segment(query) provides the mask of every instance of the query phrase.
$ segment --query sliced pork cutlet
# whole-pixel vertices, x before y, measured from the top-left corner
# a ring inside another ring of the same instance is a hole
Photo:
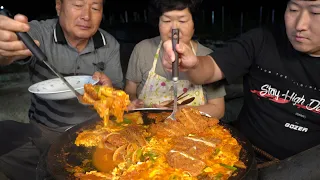
[[[188,133],[185,128],[180,122],[176,121],[169,120],[167,121],[156,124],[151,124],[149,132],[153,135],[160,137],[169,137],[184,136],[188,134]]]
[[[203,160],[208,158],[215,152],[216,146],[218,141],[210,141],[203,139],[200,137],[178,137],[172,139],[173,144],[173,148],[172,149],[184,152],[187,154],[200,159]]]
[[[169,165],[173,168],[180,169],[186,171],[187,171],[193,176],[197,176],[202,173],[203,170],[206,166],[206,164],[202,161],[184,152],[179,151],[172,149],[166,154],[166,158]]]
[[[177,112],[176,117],[178,120],[178,121],[182,123],[189,132],[189,134],[197,134],[202,132],[207,128],[216,124],[220,121],[214,118],[209,118],[203,115],[196,109],[188,107],[189,108],[184,108]]]

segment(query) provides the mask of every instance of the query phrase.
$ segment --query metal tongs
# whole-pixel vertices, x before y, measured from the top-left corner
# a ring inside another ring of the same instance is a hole
[[[17,35],[21,41],[23,41],[26,46],[33,54],[37,59],[41,61],[55,74],[62,80],[75,95],[78,100],[80,104],[87,106],[91,106],[91,104],[84,103],[83,100],[83,96],[73,88],[67,80],[58,72],[56,68],[49,63],[46,56],[42,51],[35,43],[28,33],[24,32],[16,32]],[[12,14],[2,6],[1,6],[0,10],[0,14],[1,14],[10,18],[13,18]]]
[[[175,54],[175,60],[172,65],[173,65],[172,70],[172,78],[173,84],[174,98],[173,107],[173,111],[169,117],[167,119],[169,118],[173,120],[176,120],[175,115],[177,111],[178,102],[177,93],[177,85],[179,78],[179,68],[178,70],[179,63],[178,54],[176,50],[176,45],[179,44],[179,29],[172,29],[172,37],[171,35],[172,41],[172,47]]]

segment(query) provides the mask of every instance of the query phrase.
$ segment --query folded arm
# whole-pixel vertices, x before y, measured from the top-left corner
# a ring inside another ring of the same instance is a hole
[[[133,82],[134,81],[127,80],[126,82],[125,91],[129,96],[131,102],[129,106],[128,105],[128,110],[132,110],[138,108],[143,108],[144,106],[144,105],[143,101],[137,98],[137,87],[138,87],[137,83]]]

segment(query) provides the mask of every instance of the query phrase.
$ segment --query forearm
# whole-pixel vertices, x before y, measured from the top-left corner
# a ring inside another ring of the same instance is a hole
[[[137,98],[136,94],[130,93],[128,93],[129,97],[131,101],[138,99]]]
[[[225,111],[225,107],[223,105],[209,104],[206,104],[198,106],[193,106],[200,111],[208,114],[209,115],[218,119],[221,119],[224,115]]]
[[[138,99],[137,98],[136,88],[137,88],[135,83],[132,82],[127,80],[126,85],[124,91],[128,94],[131,101],[136,100],[134,99]]]
[[[130,101],[132,101],[136,99],[137,99],[137,97],[136,92],[130,91],[129,89],[125,88],[125,91],[129,96]]]
[[[188,70],[187,74],[189,78],[190,81],[195,84],[206,84],[211,82],[213,77],[215,73],[215,64],[210,56],[198,56],[198,64],[192,69]]]

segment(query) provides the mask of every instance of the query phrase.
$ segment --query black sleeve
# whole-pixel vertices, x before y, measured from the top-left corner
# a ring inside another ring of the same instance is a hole
[[[243,34],[237,38],[227,41],[225,45],[221,48],[217,48],[215,51],[210,54],[220,68],[228,82],[230,84],[234,82],[240,78],[248,72],[256,57],[258,57],[263,45],[264,39],[264,32],[261,28],[257,28],[249,31]]]

